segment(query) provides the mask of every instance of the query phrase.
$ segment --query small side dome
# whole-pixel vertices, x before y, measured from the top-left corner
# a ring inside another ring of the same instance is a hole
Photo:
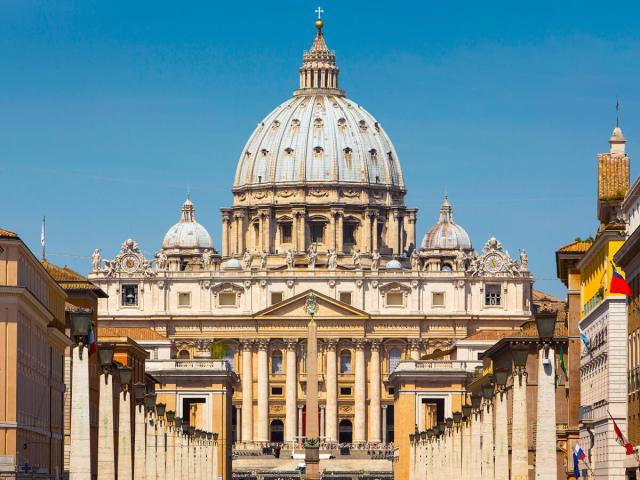
[[[241,262],[237,259],[233,258],[230,258],[226,263],[224,267],[225,270],[241,270],[242,268]]]
[[[388,262],[387,261],[386,268],[388,270],[400,270],[403,268],[401,263],[398,260],[394,259],[393,259]]]
[[[453,219],[453,210],[446,195],[441,207],[439,221],[427,232],[423,238],[421,246],[421,250],[442,249],[452,249],[471,250],[472,246],[470,238],[466,231],[460,226],[455,223]]]
[[[186,249],[213,249],[213,243],[211,237],[205,228],[195,221],[195,208],[189,197],[187,198],[182,207],[180,222],[171,227],[166,234],[161,247],[166,250],[179,249],[179,250]]]

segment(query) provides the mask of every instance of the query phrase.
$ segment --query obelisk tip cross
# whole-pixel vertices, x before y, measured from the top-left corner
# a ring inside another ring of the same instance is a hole
[[[318,19],[321,19],[321,14],[325,12],[324,11],[319,5],[315,11],[318,15]]]

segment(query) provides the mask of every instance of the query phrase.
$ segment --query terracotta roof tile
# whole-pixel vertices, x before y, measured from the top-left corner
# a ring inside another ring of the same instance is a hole
[[[149,328],[143,327],[136,328],[134,327],[99,327],[98,333],[100,337],[128,337],[134,340],[168,340],[168,338],[160,334]]]
[[[564,301],[558,298],[544,292],[537,290],[533,289],[533,301],[536,302],[547,302],[564,303]]]
[[[18,238],[18,236],[16,233],[0,228],[0,237],[9,238]]]
[[[571,243],[561,247],[556,251],[566,253],[586,253],[592,244],[592,242],[588,241],[575,241]]]
[[[464,338],[464,340],[499,340],[505,337],[509,336],[513,336],[518,334],[518,330],[509,329],[511,330],[481,330],[475,333]]]
[[[66,266],[60,267],[49,262],[45,258],[41,262],[43,266],[55,281],[65,290],[86,290],[98,292],[102,292],[98,296],[106,296],[99,287],[92,283],[85,277]]]

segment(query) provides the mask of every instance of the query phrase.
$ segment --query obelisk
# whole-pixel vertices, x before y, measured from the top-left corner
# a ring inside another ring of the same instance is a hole
[[[320,480],[319,463],[319,437],[318,414],[318,400],[317,327],[314,316],[317,311],[317,301],[315,296],[312,292],[306,299],[306,309],[311,318],[308,325],[307,344],[306,373],[307,379],[306,402],[306,424],[305,447],[305,461],[306,479],[311,480]]]

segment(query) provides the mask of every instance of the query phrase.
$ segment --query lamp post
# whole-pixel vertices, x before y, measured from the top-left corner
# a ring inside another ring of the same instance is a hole
[[[145,430],[145,403],[146,385],[143,383],[134,383],[133,390],[136,404],[135,409],[135,414],[134,427],[135,431],[134,458],[134,473],[136,480],[146,480],[146,453]]]
[[[175,479],[175,411],[170,410],[166,412],[166,456],[165,460],[166,468],[166,478],[171,480]]]
[[[508,430],[507,426],[508,420],[506,386],[508,379],[509,371],[505,368],[497,368],[493,370],[496,384],[495,407],[495,480],[509,480],[509,462],[508,439]]]
[[[512,480],[528,480],[529,463],[527,401],[527,375],[526,368],[530,350],[530,345],[527,343],[512,343],[510,347],[513,361],[512,424],[512,449],[511,462]]]
[[[155,415],[156,393],[150,393],[145,396],[145,404],[147,415],[146,446],[146,480],[156,480],[156,426]]]
[[[156,403],[156,459],[157,463],[156,468],[156,478],[159,480],[166,480],[166,451],[165,447],[166,443],[166,419],[165,421],[166,404],[162,403]]]
[[[118,448],[118,480],[132,480],[132,448],[131,441],[132,437],[131,414],[131,397],[130,386],[132,378],[132,368],[128,366],[123,366],[118,369],[121,390],[119,396]]]
[[[91,480],[91,458],[90,417],[89,360],[88,355],[83,355],[83,351],[86,345],[93,314],[89,312],[75,312],[70,314],[70,332],[75,344],[72,350],[71,417],[71,434],[69,474],[69,480]]]
[[[493,383],[485,383],[482,387],[482,396],[484,400],[484,405],[482,411],[481,431],[482,437],[482,465],[481,480],[494,480],[495,471],[494,470],[494,448],[492,400],[494,389]]]
[[[557,476],[556,450],[557,446],[556,438],[555,359],[553,344],[553,338],[555,329],[556,317],[555,312],[543,313],[537,313],[535,319],[539,337],[538,348],[538,375],[536,441],[536,459],[549,459],[549,461],[537,461],[535,466],[536,480],[555,480]]]
[[[114,434],[113,389],[113,384],[111,372],[113,364],[114,346],[111,344],[100,344],[98,351],[98,356],[101,368],[101,377],[99,393],[99,414],[98,437],[98,453],[97,476],[98,480],[112,480],[115,476]]]
[[[182,421],[182,417],[175,417],[174,422],[174,436],[175,440],[174,455],[174,475],[176,480],[182,480],[182,456],[183,448]]]

